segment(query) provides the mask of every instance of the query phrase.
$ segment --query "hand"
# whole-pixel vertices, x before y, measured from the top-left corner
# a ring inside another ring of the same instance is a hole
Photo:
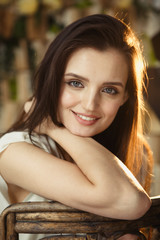
[[[32,98],[32,100],[26,102],[24,106],[24,110],[26,114],[29,114],[30,111],[33,110],[33,109],[35,105],[35,101],[36,103],[35,98]]]
[[[57,129],[58,127],[55,125],[54,124],[50,117],[49,117],[45,119],[44,118],[43,122],[38,125],[34,130],[36,133],[41,134],[45,134],[49,136],[52,131],[53,134],[53,130]]]
[[[36,133],[40,134],[44,134],[48,135],[48,131],[51,131],[56,128],[52,121],[50,117],[49,117],[45,119],[44,118],[43,122],[38,125],[34,130]],[[27,115],[28,116],[34,109],[34,105],[35,107],[36,102],[35,98],[32,98],[32,100],[26,102],[24,106],[24,110]]]
[[[137,240],[138,238],[138,236],[136,235],[130,234],[126,234],[121,237],[117,239],[119,240]]]

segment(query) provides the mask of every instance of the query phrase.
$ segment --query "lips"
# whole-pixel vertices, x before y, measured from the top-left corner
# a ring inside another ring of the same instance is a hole
[[[80,118],[84,120],[91,121],[96,120],[96,118],[86,116],[79,114],[76,113],[76,115],[80,117]]]
[[[82,124],[83,123],[85,122],[86,124],[86,122],[90,124],[92,124],[96,122],[99,118],[95,116],[91,115],[87,115],[79,113],[77,113],[73,111],[72,111],[79,121],[80,119]]]

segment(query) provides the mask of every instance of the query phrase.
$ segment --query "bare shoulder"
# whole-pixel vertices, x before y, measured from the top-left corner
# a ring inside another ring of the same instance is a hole
[[[75,164],[61,159],[48,153],[41,149],[31,144],[23,142],[16,143],[10,144],[7,148],[2,154],[0,158],[0,163],[1,175],[8,184],[12,184],[46,198],[53,200],[61,201],[65,199],[66,194],[69,202],[70,197],[74,199],[74,194],[70,194],[69,197],[67,192],[74,193],[75,185],[79,183],[79,181],[85,182],[84,177],[80,170]]]
[[[48,169],[50,164],[51,166],[51,162],[58,160],[58,158],[31,144],[24,142],[19,142],[17,143],[13,143],[8,146],[1,154],[0,159],[0,172],[3,178],[9,183],[19,185],[23,179],[20,178],[22,178],[29,175],[30,174],[33,180],[33,176],[36,176],[36,168],[39,172],[48,167]],[[25,181],[22,181],[22,185],[23,183]]]
[[[16,142],[9,144],[7,148],[1,152],[0,157],[0,164],[2,163],[3,166],[3,162],[7,162],[15,158],[18,160],[20,156],[22,162],[24,158],[26,153],[27,153],[27,156],[34,152],[34,151],[38,152],[39,151],[41,152],[42,150],[33,145],[26,142]],[[31,149],[31,153],[30,151]]]

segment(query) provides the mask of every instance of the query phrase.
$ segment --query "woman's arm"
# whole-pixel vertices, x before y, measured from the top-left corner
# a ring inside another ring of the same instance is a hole
[[[126,219],[134,219],[140,217],[147,211],[150,206],[150,202],[149,198],[140,185],[122,162],[106,149],[94,140],[90,138],[85,138],[74,135],[64,128],[60,128],[46,124],[45,131],[43,126],[43,133],[45,133],[52,138],[64,148],[70,155],[74,159],[75,163],[68,162],[51,155],[36,147],[30,144],[24,143],[16,143],[12,144],[1,154],[0,161],[0,166],[1,174],[6,181],[11,184],[14,184],[27,190],[50,199],[56,200],[72,207],[108,217]]]
[[[138,218],[146,212],[150,205],[150,200],[141,186],[130,171],[128,169],[118,158],[105,148],[101,145],[91,138],[85,138],[74,135],[65,128],[56,128],[47,128],[46,134],[48,135],[61,145],[70,155],[74,160],[91,185],[92,192],[90,196],[90,207],[93,203],[93,207],[98,207],[101,215],[106,211],[107,215],[111,210],[111,214],[114,214],[113,209],[117,215],[111,217],[118,217],[118,213],[124,216],[119,218]]]

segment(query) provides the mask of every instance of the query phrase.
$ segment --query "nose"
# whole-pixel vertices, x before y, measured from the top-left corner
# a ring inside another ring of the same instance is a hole
[[[95,110],[98,107],[100,99],[99,98],[99,94],[95,91],[92,89],[91,90],[87,90],[83,92],[81,102],[82,107],[87,111],[91,111],[90,112]]]

